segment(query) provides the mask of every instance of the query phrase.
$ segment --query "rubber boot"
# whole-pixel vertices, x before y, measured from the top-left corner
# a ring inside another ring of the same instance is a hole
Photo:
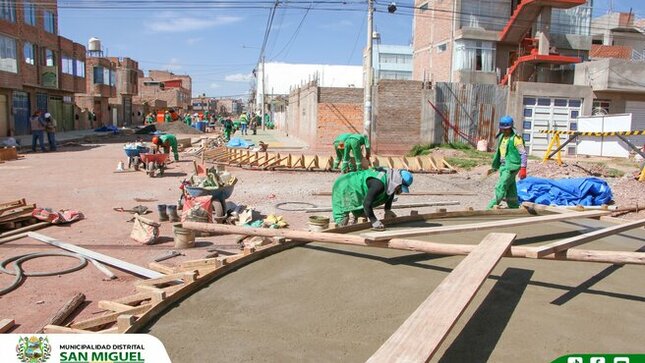
[[[180,221],[180,218],[177,213],[177,205],[167,205],[167,214],[169,218],[170,222],[176,222]]]
[[[159,221],[168,221],[169,219],[169,217],[167,213],[167,206],[164,204],[160,204],[156,206],[159,214]]]

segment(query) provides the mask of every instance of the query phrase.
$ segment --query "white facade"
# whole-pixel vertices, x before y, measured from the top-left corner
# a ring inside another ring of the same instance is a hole
[[[316,64],[265,63],[266,73],[265,73],[261,63],[258,67],[256,94],[256,109],[261,109],[263,91],[266,96],[268,101],[268,97],[272,97],[280,95],[288,95],[291,89],[312,80],[317,80],[320,87],[352,87],[363,88],[363,72],[361,66],[328,65]]]

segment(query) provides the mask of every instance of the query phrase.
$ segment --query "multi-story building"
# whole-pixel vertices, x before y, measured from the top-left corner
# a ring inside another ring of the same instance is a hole
[[[591,43],[590,31],[592,0],[559,0],[537,1],[497,0],[484,1],[476,0],[448,0],[438,1],[416,0],[414,23],[414,64],[413,79],[422,81],[503,84],[507,84],[511,81],[528,81],[573,84],[574,64],[581,62],[587,58]]]
[[[136,99],[143,103],[147,102],[149,103],[155,100],[167,101],[167,107],[174,109],[180,113],[189,111],[191,106],[192,96],[192,78],[188,75],[177,75],[171,72],[155,70],[150,70],[147,77],[139,77],[139,97]]]
[[[613,12],[593,19],[591,29],[593,38],[593,42],[590,57],[593,60],[604,58],[615,58],[641,61],[645,60],[645,29],[637,24],[634,13],[625,13]]]
[[[235,115],[239,115],[243,111],[244,105],[243,101],[239,99],[226,98],[217,99],[217,114]]]
[[[394,45],[385,45],[380,44],[374,45],[373,60],[374,77],[375,81],[383,79],[404,80],[411,80],[413,68],[412,65],[412,46]]]
[[[103,55],[100,41],[96,38],[90,38],[88,45],[88,50],[86,60],[86,92],[81,94],[76,94],[76,105],[84,111],[88,111],[91,115],[85,128],[90,128],[105,125],[116,125],[117,119],[113,117],[109,99],[116,97],[116,66],[111,60]]]
[[[57,2],[53,0],[33,1],[23,1],[0,1],[0,137],[11,135],[22,135],[30,133],[29,116],[36,110],[48,111],[55,117],[61,130],[71,130],[77,127],[73,104],[75,92],[85,92],[85,47],[58,35],[58,23]]]
[[[113,63],[116,69],[116,97],[110,98],[109,102],[112,114],[112,118],[117,120],[117,125],[122,126],[126,125],[129,126],[142,123],[143,118],[142,111],[133,106],[133,97],[138,95],[138,81],[139,75],[138,62],[126,57],[119,58],[117,57],[109,57],[108,59]]]
[[[217,99],[210,97],[203,96],[199,97],[192,97],[191,108],[193,112],[202,112],[207,111],[211,114],[217,113],[218,109],[217,104]]]

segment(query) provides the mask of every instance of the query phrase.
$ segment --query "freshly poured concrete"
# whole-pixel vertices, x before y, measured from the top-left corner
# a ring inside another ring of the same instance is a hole
[[[251,264],[220,279],[178,304],[149,327],[149,332],[162,340],[174,362],[241,362],[256,361],[279,362],[364,362],[403,322],[461,260],[460,256],[448,257],[374,248],[352,247],[317,243],[282,252]],[[645,345],[642,329],[645,323],[645,266],[614,266],[605,264],[504,258],[496,267],[442,346],[435,359],[445,361],[545,362],[568,353],[615,352],[642,352]],[[526,226],[516,230],[501,229],[496,232],[517,232],[516,245],[534,243],[541,244],[605,225],[595,221],[586,220]],[[645,231],[637,230],[584,245],[583,248],[634,251],[645,246]],[[455,243],[478,243],[489,231],[432,236],[427,240]],[[427,222],[447,225],[494,220],[487,217]],[[550,240],[536,240],[540,234],[550,234]]]

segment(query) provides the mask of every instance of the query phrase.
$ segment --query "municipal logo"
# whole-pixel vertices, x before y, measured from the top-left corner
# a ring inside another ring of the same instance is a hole
[[[50,345],[47,337],[40,337],[32,336],[30,337],[20,337],[16,346],[16,354],[19,361],[23,363],[45,363],[50,358],[51,352],[51,345]]]

